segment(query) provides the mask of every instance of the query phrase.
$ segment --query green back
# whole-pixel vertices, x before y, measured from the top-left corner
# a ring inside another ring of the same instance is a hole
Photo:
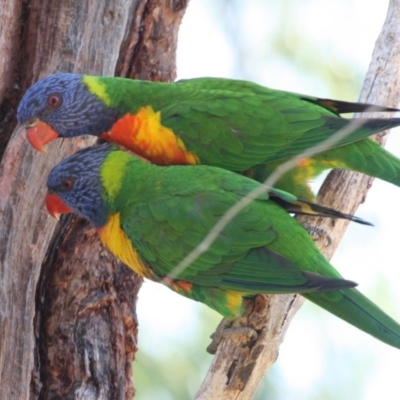
[[[316,103],[315,98],[267,88],[250,82],[216,78],[202,78],[180,81],[173,83],[161,83],[105,77],[98,77],[98,82],[104,86],[106,103],[110,106],[118,108],[123,114],[130,113],[134,114],[142,107],[151,105],[155,111],[161,111],[162,124],[172,129],[183,141],[188,149],[199,156],[201,163],[216,166],[235,171],[241,171],[262,163],[284,160],[325,139],[347,124],[347,120],[337,116],[334,112]],[[348,143],[371,134],[371,128],[361,128],[340,143]]]

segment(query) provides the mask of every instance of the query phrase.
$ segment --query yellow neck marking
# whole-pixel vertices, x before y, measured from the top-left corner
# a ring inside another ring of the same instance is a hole
[[[136,273],[142,276],[153,280],[154,278],[150,270],[145,266],[133,245],[127,236],[121,228],[119,213],[114,213],[110,215],[107,223],[102,227],[98,229],[99,236],[102,242],[112,254],[113,254]]]
[[[124,177],[126,173],[126,168],[132,156],[128,152],[116,151],[112,151],[106,158],[101,168],[100,172],[100,176],[102,181],[102,185],[105,190],[105,194],[109,202],[113,202],[119,194]]]
[[[96,76],[92,76],[84,75],[83,77],[83,81],[87,86],[90,92],[101,99],[107,106],[111,106],[111,102],[109,97],[107,93],[107,88],[105,84],[99,81],[99,80]]]

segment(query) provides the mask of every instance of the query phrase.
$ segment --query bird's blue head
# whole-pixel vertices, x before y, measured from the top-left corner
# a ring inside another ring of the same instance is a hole
[[[28,140],[38,151],[44,151],[43,145],[58,137],[68,138],[83,135],[90,135],[99,136],[110,129],[119,116],[118,110],[106,106],[101,99],[91,92],[85,83],[82,75],[67,73],[59,73],[43,78],[28,89],[20,103],[17,112],[18,121],[26,127]]]
[[[47,181],[48,193],[46,197],[46,205],[50,214],[57,219],[59,214],[66,213],[73,211],[90,221],[96,227],[102,227],[107,221],[107,205],[102,196],[102,185],[100,173],[101,168],[107,156],[111,151],[115,150],[115,146],[108,144],[98,145],[100,146],[89,147],[81,150],[69,157],[63,160],[53,168],[48,177]]]

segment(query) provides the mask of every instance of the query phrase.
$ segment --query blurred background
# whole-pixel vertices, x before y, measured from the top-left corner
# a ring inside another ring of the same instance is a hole
[[[178,46],[178,79],[205,76],[227,77],[250,80],[273,88],[356,102],[368,66],[373,48],[386,16],[388,0],[338,0],[331,2],[312,0],[191,0],[182,24]],[[283,400],[292,399],[301,400],[400,399],[400,351],[384,344],[310,303],[306,302],[289,328],[277,361],[264,380],[255,399]],[[221,319],[219,315],[205,306],[186,299],[159,285],[146,281],[140,292],[138,305],[139,329],[139,350],[134,370],[138,399],[177,400],[192,398],[204,377],[212,358],[205,350],[211,334]],[[347,278],[358,281],[360,290],[400,322],[400,271],[397,202],[400,197],[399,189],[387,183],[376,180],[364,204],[359,208],[357,215],[375,224],[374,228],[351,224],[331,263]],[[400,157],[400,130],[394,130],[386,148]],[[316,191],[321,179],[314,183]]]

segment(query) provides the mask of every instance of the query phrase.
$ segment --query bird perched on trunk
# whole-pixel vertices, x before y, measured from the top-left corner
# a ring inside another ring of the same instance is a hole
[[[251,191],[261,185],[255,181],[223,169],[207,166],[157,166],[107,144],[84,149],[59,163],[50,173],[47,181],[48,193],[46,200],[47,208],[52,215],[73,211],[89,220],[96,228],[103,244],[116,256],[140,275],[165,284],[183,296],[202,302],[229,319],[242,315],[244,299],[263,293],[299,293],[334,314],[388,344],[400,349],[400,325],[354,288],[355,283],[343,279],[318,249],[301,225],[277,204],[269,199],[269,194],[265,192],[233,218],[207,250],[176,276],[173,271],[180,261],[197,246],[226,211]]]
[[[323,141],[348,124],[349,120],[339,117],[341,113],[372,111],[400,111],[392,108],[325,99],[270,89],[250,82],[217,78],[198,78],[169,83],[152,82],[112,77],[100,77],[63,73],[49,76],[41,80],[28,89],[18,108],[18,119],[26,128],[29,141],[37,150],[44,151],[43,145],[58,137],[69,138],[87,134],[96,136],[122,145],[156,164],[162,165],[183,164],[205,164],[243,173],[261,182],[280,164],[310,147]],[[367,137],[374,133],[400,125],[400,118],[372,119],[362,119],[362,125],[332,148],[306,160],[287,174],[275,186],[309,200],[315,200],[307,182],[324,170],[337,167],[362,172],[400,186],[400,161]]]

